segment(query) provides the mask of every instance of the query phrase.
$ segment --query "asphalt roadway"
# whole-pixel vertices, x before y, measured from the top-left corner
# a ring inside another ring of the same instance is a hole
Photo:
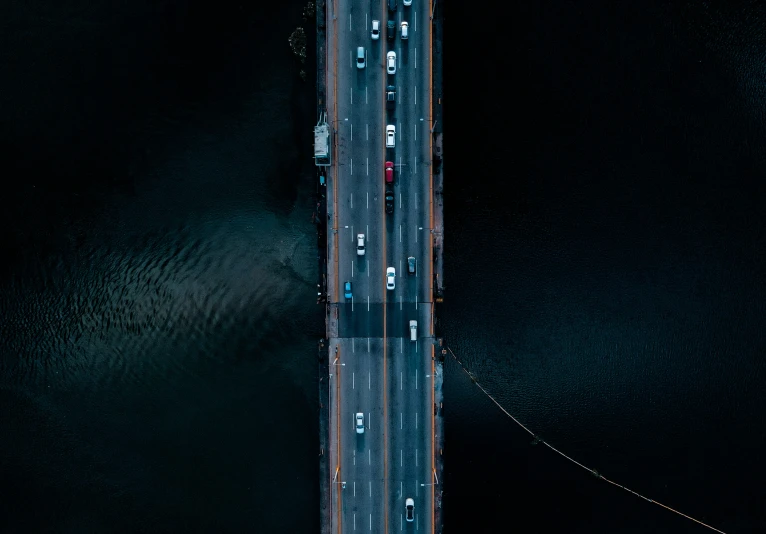
[[[330,339],[330,435],[332,490],[332,532],[432,532],[434,504],[433,314],[431,118],[431,0],[413,0],[410,7],[397,0],[396,12],[388,12],[387,0],[332,0],[327,7],[328,117],[335,132],[333,162],[327,183],[332,187],[332,209],[336,231],[330,236],[336,260],[334,291],[328,298],[337,305],[337,337]],[[394,161],[394,211],[385,213],[385,161]],[[386,110],[385,89],[389,85],[396,86],[396,109]],[[386,124],[396,125],[395,148],[386,148]],[[386,53],[396,51],[396,74],[386,73]],[[396,268],[395,290],[386,289],[386,268]],[[360,70],[355,62],[358,46],[365,47],[366,66]],[[405,520],[406,498],[414,498],[414,521]],[[389,18],[396,22],[396,39],[387,40],[386,25]],[[371,39],[371,20],[380,20],[381,32],[379,40]],[[364,413],[365,432],[356,433],[355,413]],[[356,235],[365,234],[365,255],[358,256]],[[417,341],[410,341],[409,320],[418,322]],[[407,273],[407,257],[416,257],[416,273]],[[409,39],[401,39],[402,20],[409,22]],[[344,298],[345,282],[351,282],[352,298]]]

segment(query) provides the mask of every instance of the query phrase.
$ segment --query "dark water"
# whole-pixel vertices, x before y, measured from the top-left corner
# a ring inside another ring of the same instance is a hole
[[[322,310],[315,305],[316,261],[309,134],[315,119],[313,85],[301,81],[286,38],[300,24],[302,4],[143,2],[62,4],[38,2],[9,7],[2,19],[3,67],[0,102],[6,188],[1,196],[5,251],[0,290],[0,532],[317,532],[318,509],[315,341],[323,332]],[[450,5],[447,44],[447,301],[439,317],[449,344],[505,406],[553,444],[616,481],[731,533],[766,530],[763,483],[766,473],[765,316],[766,189],[764,185],[765,13],[759,3],[730,10],[694,2],[588,6],[530,1],[492,13]],[[703,528],[597,480],[539,445],[495,409],[453,363],[447,366],[448,472],[444,494],[449,532],[706,532]],[[484,49],[487,35],[503,36],[497,49]]]

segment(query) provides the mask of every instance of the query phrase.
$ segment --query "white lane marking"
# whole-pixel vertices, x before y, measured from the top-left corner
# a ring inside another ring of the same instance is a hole
[[[399,196],[400,198],[400,209],[402,209],[402,196],[401,192]]]
[[[403,429],[403,414],[404,413],[400,412],[400,429]]]
[[[415,172],[417,172],[417,156],[415,156]]]
[[[418,350],[418,342],[416,339],[416,349],[415,351],[417,354]]]
[[[369,88],[365,87],[365,103],[368,104],[368,89]]]
[[[400,338],[400,353],[403,353],[403,338]]]
[[[350,127],[350,140],[353,141],[353,124],[351,124]]]
[[[415,128],[414,129],[414,138],[416,142],[417,140],[417,130],[419,129]]]
[[[400,449],[400,466],[403,466],[403,450]]]
[[[371,389],[371,373],[368,373],[368,389]]]
[[[365,32],[368,28],[368,17],[366,12],[365,15]]]
[[[353,455],[353,465],[356,465],[356,451],[354,450],[352,451]]]
[[[352,389],[355,389],[355,374],[356,373],[352,372]]]
[[[355,486],[356,484],[354,481],[353,486],[353,495],[355,498],[356,494],[356,490]],[[354,523],[355,521],[355,514],[354,516]]]
[[[415,390],[416,389],[418,389],[418,371],[416,368]],[[417,415],[416,417],[416,429],[417,427]]]
[[[372,514],[370,514],[369,517],[369,530],[372,531]]]
[[[402,137],[402,130],[401,123],[397,123],[397,127],[399,135],[399,141],[401,141]]]
[[[403,297],[404,296],[400,297],[400,312],[403,308]],[[401,265],[401,262],[400,263]]]
[[[354,273],[354,262],[352,259],[351,264],[351,276],[353,279]]]
[[[366,158],[366,174],[369,175],[369,158]]]
[[[397,98],[397,103],[400,103],[401,101],[401,86],[399,86],[399,87],[396,98]]]
[[[370,309],[370,298],[368,295],[367,300],[367,306],[368,310],[367,310],[369,313]]]
[[[413,14],[413,31],[417,31],[417,12],[416,10]]]
[[[351,105],[353,105],[353,88],[351,88],[350,91],[350,95]]]
[[[415,412],[415,427],[417,430],[418,426],[418,414],[419,413]]]
[[[352,338],[352,353],[356,352],[355,351],[355,340],[356,339]]]
[[[400,372],[400,391],[403,390],[403,372]]]
[[[415,86],[414,89],[414,105],[416,108],[417,104],[417,86]]]
[[[400,481],[400,497],[403,497],[403,482]]]
[[[368,462],[370,466],[371,464],[371,449],[368,449]],[[370,425],[369,425],[370,427],[372,426]],[[369,417],[369,414],[368,415]]]
[[[400,177],[402,172],[403,167],[402,160],[402,156],[400,156],[399,169],[399,171]]]
[[[354,243],[354,233],[353,226],[352,224],[350,228],[351,230],[351,235],[350,235],[352,243]]]
[[[353,208],[353,193],[351,193],[350,198],[350,206],[352,210]],[[353,240],[353,233],[352,235],[352,242]]]
[[[352,23],[351,15],[349,15],[349,31],[353,30],[352,29],[352,26],[351,21]]]
[[[416,210],[418,209],[417,206],[418,196],[416,192],[414,195],[415,208]],[[417,236],[417,231],[416,234]]]
[[[367,205],[367,209],[369,209],[369,192],[366,193]]]
[[[415,452],[415,465],[417,468],[418,464],[418,450],[416,447]]]
[[[417,69],[417,49],[415,46],[414,53],[414,68]]]
[[[368,352],[370,352],[370,339],[368,336],[367,340],[368,338]]]
[[[353,69],[353,53],[350,49],[349,53],[350,57],[350,65]]]
[[[369,482],[369,494],[371,498],[372,496],[372,485],[370,480]]]
[[[402,262],[401,258],[399,262],[400,264],[400,277],[404,277],[403,276]],[[401,225],[400,228],[401,230]]]
[[[400,223],[400,244],[402,241],[402,226]],[[400,276],[401,274],[401,259],[400,261]],[[400,202],[400,209],[401,207],[401,200]],[[400,196],[401,198],[401,193]]]
[[[366,140],[369,140],[369,126],[368,124],[364,125],[366,126]]]
[[[353,175],[353,160],[351,157],[350,162],[350,175]]]

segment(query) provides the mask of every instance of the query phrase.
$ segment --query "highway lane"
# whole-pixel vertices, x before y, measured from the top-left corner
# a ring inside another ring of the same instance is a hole
[[[338,349],[330,370],[337,381],[337,429],[331,427],[331,439],[337,439],[340,460],[334,478],[334,532],[363,530],[377,532],[431,529],[433,502],[429,484],[433,432],[431,414],[434,396],[429,377],[431,366],[431,255],[429,175],[430,169],[430,95],[428,84],[430,65],[427,61],[429,3],[416,1],[406,7],[398,0],[395,41],[386,40],[387,2],[378,0],[335,0],[331,6],[335,41],[337,87],[335,92],[337,159],[333,177],[337,182],[338,254],[337,287],[351,281],[353,297],[347,300],[339,294]],[[384,207],[384,161],[396,162],[394,214],[386,215]],[[387,84],[397,87],[397,102],[394,112],[386,112],[384,94]],[[396,148],[385,148],[385,124],[397,125]],[[397,52],[397,73],[386,75],[385,57],[388,50]],[[404,522],[404,499],[415,498],[415,522]],[[397,269],[396,290],[385,289],[385,270],[389,265]],[[418,319],[418,342],[409,341],[408,320]],[[354,413],[364,412],[366,428],[362,434],[356,433]],[[356,68],[356,47],[366,48],[366,68]],[[380,40],[370,39],[371,20],[381,20]],[[365,256],[356,254],[356,234],[365,233]],[[417,273],[408,276],[406,258],[416,256]],[[409,22],[409,40],[401,40],[401,20]]]

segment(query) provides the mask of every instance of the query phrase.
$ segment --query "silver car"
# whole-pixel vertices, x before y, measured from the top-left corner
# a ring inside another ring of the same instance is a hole
[[[362,413],[356,413],[355,417],[356,423],[356,433],[359,434],[365,433],[364,432],[365,427],[364,422],[364,414]]]
[[[394,75],[396,72],[396,53],[393,51],[389,51],[387,54],[387,73],[390,75]]]
[[[387,290],[395,290],[395,277],[396,275],[394,267],[388,267],[386,271],[386,284]]]
[[[414,520],[414,500],[411,498],[407,498],[405,502],[406,512],[406,521],[409,522],[413,522]]]

